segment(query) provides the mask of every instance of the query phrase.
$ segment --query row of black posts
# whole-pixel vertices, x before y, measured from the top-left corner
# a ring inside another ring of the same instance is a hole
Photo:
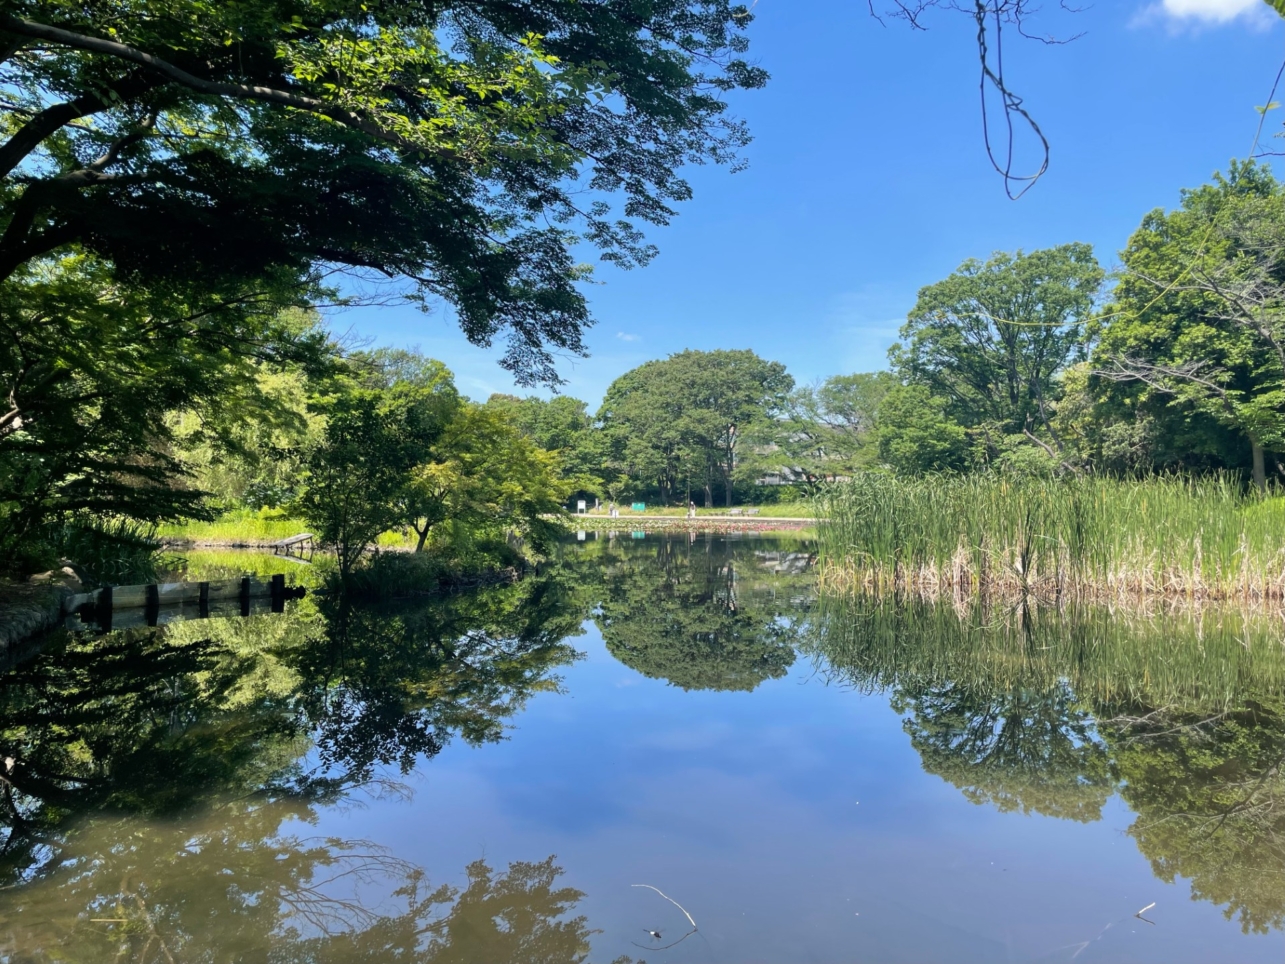
[[[88,615],[97,622],[103,631],[111,631],[114,607],[112,587],[108,586],[100,589],[95,603],[86,604],[81,611],[82,617]],[[271,609],[272,613],[283,613],[286,599],[303,597],[305,590],[301,587],[286,587],[284,574],[276,574],[271,577],[270,588]],[[144,618],[147,626],[154,627],[159,623],[160,603],[160,591],[157,583],[145,586]],[[241,579],[239,596],[240,616],[245,617],[250,616],[252,580],[248,575]],[[209,582],[198,582],[198,618],[204,619],[209,617]]]

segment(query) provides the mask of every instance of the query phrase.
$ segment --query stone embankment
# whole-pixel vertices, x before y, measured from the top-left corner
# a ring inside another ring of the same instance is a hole
[[[83,589],[82,583],[70,566],[33,576],[27,583],[0,582],[0,652],[28,638],[51,629],[62,623],[65,600]]]

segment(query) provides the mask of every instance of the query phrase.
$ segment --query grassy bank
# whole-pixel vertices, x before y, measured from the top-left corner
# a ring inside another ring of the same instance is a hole
[[[211,522],[191,521],[160,526],[157,534],[162,540],[231,545],[264,545],[306,531],[306,527],[301,521],[277,512],[256,512],[249,509],[226,513]]]
[[[212,521],[192,521],[161,526],[158,530],[157,537],[169,543],[238,547],[261,547],[310,530],[306,522],[279,512],[265,511],[239,510],[227,513]],[[382,534],[377,541],[379,548],[413,548],[415,541],[411,532],[391,531]]]
[[[1075,595],[1112,599],[1156,595],[1209,599],[1285,600],[1285,498],[1258,499],[1230,480],[1151,479],[1133,482],[1091,478],[1019,480],[991,474],[952,478],[897,479],[887,476],[863,476],[829,495],[817,530],[823,559],[820,577],[823,591],[833,594],[894,590],[930,595],[1008,594]]]

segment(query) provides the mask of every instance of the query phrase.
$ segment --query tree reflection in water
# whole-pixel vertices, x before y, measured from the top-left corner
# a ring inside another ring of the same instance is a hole
[[[6,960],[76,962],[127,961],[137,964],[231,961],[440,964],[473,961],[519,964],[587,961],[593,932],[584,916],[569,916],[584,894],[556,884],[562,872],[552,857],[536,863],[515,862],[499,873],[480,860],[467,867],[464,886],[433,885],[418,868],[366,842],[308,838],[289,831],[309,814],[281,804],[241,802],[212,810],[200,818],[169,821],[91,818],[75,832],[60,867],[23,891],[22,900],[7,908],[0,929],[0,951]]]
[[[1097,820],[1113,789],[1106,752],[1095,738],[1092,718],[1087,709],[1077,704],[1069,688],[1060,683],[1047,690],[1017,688],[983,697],[969,688],[953,684],[894,694],[893,709],[906,715],[905,727],[926,771],[938,775],[960,789],[973,803],[991,803],[1002,811],[1018,810],[1084,822]]]
[[[963,610],[917,599],[867,600],[825,603],[805,647],[844,682],[863,690],[888,690],[926,771],[946,779],[975,803],[1081,821],[1097,820],[1108,797],[1117,792],[1137,815],[1128,831],[1162,881],[1190,880],[1192,898],[1216,903],[1248,933],[1285,927],[1285,658],[1275,620],[1228,610],[1132,616],[1071,608],[1058,612]]]
[[[764,551],[763,545],[709,538],[696,543],[683,538],[659,538],[648,544],[645,550],[615,552],[604,544],[598,553],[600,579],[605,579],[594,619],[612,656],[651,679],[662,679],[685,690],[752,691],[766,680],[784,677],[795,660],[795,647],[811,586],[804,590],[810,559],[802,552]]]
[[[109,634],[100,638],[60,637],[0,680],[0,746],[11,761],[0,775],[3,827],[0,947],[6,960],[129,961],[585,961],[591,933],[583,917],[566,918],[583,894],[557,885],[555,862],[513,863],[502,874],[479,862],[468,867],[466,887],[431,886],[419,870],[365,842],[301,837],[296,831],[316,818],[318,805],[395,778],[457,737],[475,744],[495,740],[532,694],[558,687],[554,671],[578,655],[564,640],[579,632],[588,608],[557,573],[509,587],[376,611],[313,599],[285,619],[218,620]]]

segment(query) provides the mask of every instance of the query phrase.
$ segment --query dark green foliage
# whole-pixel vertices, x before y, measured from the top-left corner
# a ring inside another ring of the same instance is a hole
[[[768,443],[780,429],[776,417],[784,412],[794,382],[780,363],[765,361],[749,350],[700,352],[689,350],[647,363],[619,377],[609,388],[597,417],[604,430],[611,464],[636,486],[655,487],[664,504],[678,497],[687,502],[695,491],[703,491],[705,506],[713,506],[715,486],[722,486],[726,505],[731,506],[736,478],[758,462],[750,457],[753,445]]]
[[[245,421],[294,417],[256,391],[258,374],[293,364],[314,364],[334,347],[281,321],[283,312],[337,299],[327,280],[343,272],[348,301],[447,301],[472,343],[508,342],[503,363],[521,383],[557,383],[554,354],[581,354],[589,315],[578,284],[587,274],[572,249],[586,241],[620,266],[644,263],[652,255],[636,224],[665,224],[691,192],[679,171],[688,162],[732,163],[748,135],[727,113],[726,93],[763,84],[766,75],[744,59],[749,11],[724,0],[666,0],[643,11],[623,0],[457,3],[266,2],[18,0],[0,15],[0,120],[0,385],[8,401],[0,416],[0,550],[7,559],[47,521],[84,510],[155,521],[202,514],[205,501],[176,445],[170,416],[181,411],[216,437],[211,464],[246,440]],[[238,497],[277,503],[293,494],[273,473],[240,472]],[[608,198],[623,195],[626,221],[612,213]]]
[[[1261,488],[1265,479],[1263,452],[1285,448],[1285,365],[1281,362],[1285,336],[1279,329],[1279,307],[1285,300],[1280,284],[1283,243],[1280,226],[1285,208],[1285,195],[1268,168],[1251,163],[1234,166],[1212,184],[1184,192],[1178,210],[1149,212],[1121,255],[1125,269],[1101,324],[1092,364],[1094,377],[1089,387],[1098,401],[1098,423],[1133,422],[1147,425],[1150,462],[1158,467],[1250,467]],[[1111,440],[1104,428],[1096,439],[1090,425],[1089,442],[1107,448]]]
[[[882,400],[876,437],[880,459],[898,473],[910,475],[958,470],[966,466],[968,440],[965,430],[947,414],[948,402],[919,384],[893,388]]]
[[[905,380],[925,386],[947,402],[947,414],[967,427],[990,423],[1005,433],[1019,433],[1035,425],[1050,431],[1051,406],[1057,396],[1056,376],[1068,365],[1084,359],[1087,342],[1085,327],[1104,277],[1089,245],[1075,243],[1029,253],[997,254],[985,263],[970,259],[948,278],[923,289],[901,332],[902,342],[889,352],[893,367]]]
[[[583,208],[571,191],[585,180],[600,197],[620,190],[630,218],[663,225],[691,191],[678,172],[687,161],[730,161],[747,138],[742,126],[726,117],[725,92],[763,84],[766,75],[743,59],[748,11],[723,0],[667,0],[640,12],[623,2],[385,4],[286,2],[229,5],[183,0],[77,5],[54,0],[28,0],[7,6],[4,82],[24,111],[9,110],[10,135],[0,149],[6,231],[0,239],[0,277],[71,246],[83,245],[132,285],[240,283],[250,292],[268,270],[306,277],[316,264],[342,265],[408,279],[420,294],[450,299],[467,336],[480,345],[507,336],[505,364],[522,379],[556,380],[550,351],[579,352],[588,317],[570,249],[580,233],[620,264],[644,262],[650,253],[632,223],[613,219],[601,200]]]
[[[158,573],[158,555],[161,545],[152,527],[127,519],[105,520],[101,518],[84,516],[71,518],[50,527],[44,540],[58,556],[72,559],[90,582],[101,584],[137,584],[155,581]]]
[[[307,458],[304,490],[297,502],[298,510],[322,543],[336,549],[341,577],[349,575],[364,550],[383,532],[408,523],[403,505],[411,471],[428,459],[431,446],[445,430],[455,407],[453,391],[445,397],[431,390],[399,385],[385,392],[368,389],[344,390],[327,407],[324,439]]]
[[[876,431],[880,409],[885,399],[900,385],[891,371],[832,376],[819,385],[805,386],[795,391],[790,398],[787,417],[776,437],[776,452],[792,470],[801,470],[807,491],[815,491],[816,483],[874,465],[878,457]]]
[[[600,432],[596,431],[585,402],[568,396],[559,395],[547,400],[532,396],[521,398],[509,395],[491,395],[486,405],[506,412],[520,432],[542,450],[558,453],[562,477],[572,489],[572,495],[606,497],[606,481],[615,474],[605,463],[607,458],[605,440]]]
[[[316,331],[277,310],[290,293],[267,290],[248,302],[217,286],[202,292],[173,285],[163,293],[137,290],[122,298],[105,267],[85,258],[67,258],[43,270],[19,273],[0,286],[0,375],[10,408],[0,415],[0,547],[11,557],[15,546],[37,539],[45,524],[78,513],[116,514],[153,522],[201,513],[201,492],[188,484],[177,452],[170,414],[178,409],[200,409],[207,437],[228,441],[227,434],[249,419],[272,423],[278,412],[256,379],[259,366],[318,365],[323,345]]]

